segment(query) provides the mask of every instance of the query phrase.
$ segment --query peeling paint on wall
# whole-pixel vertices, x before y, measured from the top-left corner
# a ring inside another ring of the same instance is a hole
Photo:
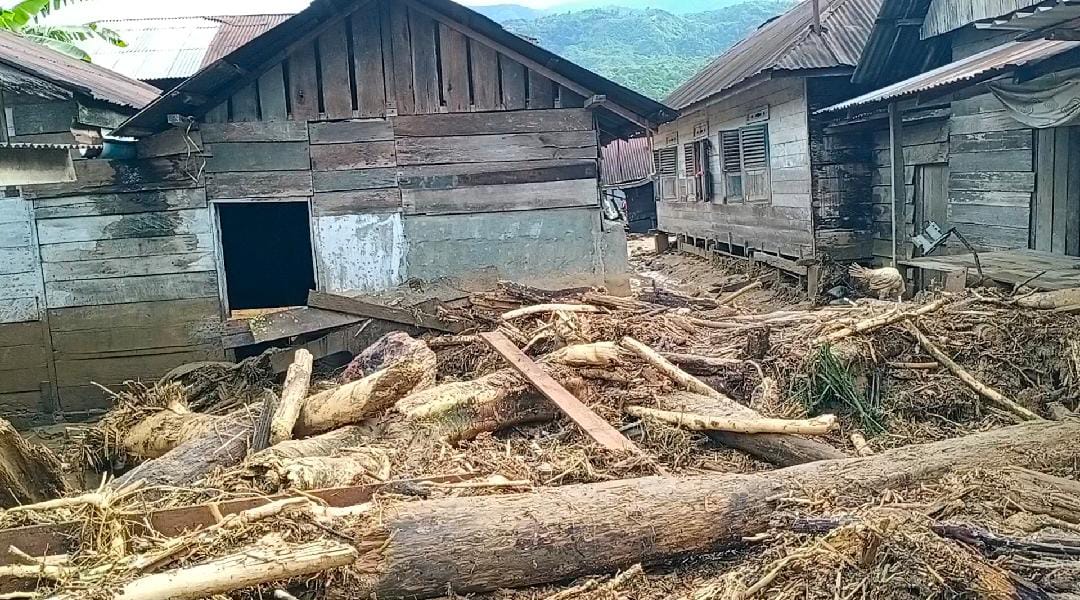
[[[392,288],[404,282],[404,271],[407,249],[402,218],[399,213],[389,214],[362,214],[315,218],[316,250],[320,288],[329,292],[359,291],[372,292]]]

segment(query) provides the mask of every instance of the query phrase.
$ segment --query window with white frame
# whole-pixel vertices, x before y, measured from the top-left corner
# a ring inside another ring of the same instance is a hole
[[[713,196],[713,189],[711,167],[712,143],[706,138],[684,144],[685,174],[687,181],[687,199],[693,201],[711,201]]]
[[[770,199],[769,186],[769,170],[768,131],[766,123],[720,132],[719,137],[721,160],[721,169],[724,180],[723,189],[726,202],[766,202]]]
[[[668,147],[654,150],[653,154],[654,166],[658,183],[656,192],[658,199],[671,201],[677,199],[678,193],[678,147]]]

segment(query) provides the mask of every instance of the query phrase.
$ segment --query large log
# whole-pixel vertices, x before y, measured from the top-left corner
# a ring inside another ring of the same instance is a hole
[[[648,564],[687,554],[711,552],[767,530],[781,499],[831,491],[876,495],[884,489],[931,482],[951,473],[1011,465],[1029,467],[1071,467],[1080,457],[1080,422],[1032,422],[938,443],[892,450],[872,457],[820,462],[751,475],[710,475],[682,478],[654,477],[557,488],[524,494],[444,499],[387,506],[380,516],[380,529],[368,532],[364,539],[380,549],[365,556],[358,565],[368,574],[362,589],[338,590],[338,597],[423,598],[443,596],[449,588],[458,594],[479,593],[551,583],[597,573],[613,572],[640,563]]]
[[[190,439],[159,457],[141,464],[124,475],[110,482],[110,488],[117,489],[142,480],[147,486],[185,486],[193,484],[217,467],[229,468],[236,465],[246,456],[262,407],[261,403],[240,409],[216,420],[211,428],[202,435]]]
[[[8,508],[22,504],[40,502],[65,495],[68,490],[60,462],[48,448],[31,444],[17,432],[7,420],[0,419],[0,508]]]
[[[824,442],[791,434],[745,434],[730,432],[713,431],[707,434],[712,440],[725,446],[739,450],[777,466],[786,467],[812,462],[848,458],[843,452]],[[663,398],[660,403],[665,410],[704,414],[734,419],[761,419],[761,413],[733,401],[707,397],[687,392],[679,392]]]

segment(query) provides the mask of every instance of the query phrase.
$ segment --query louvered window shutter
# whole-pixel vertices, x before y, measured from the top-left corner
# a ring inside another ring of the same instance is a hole
[[[737,174],[742,171],[742,156],[740,138],[740,133],[737,131],[726,131],[721,134],[722,169],[724,173],[732,173]]]
[[[766,127],[762,126],[748,127],[741,130],[741,146],[744,170],[748,172],[765,170],[768,166],[768,144]]]

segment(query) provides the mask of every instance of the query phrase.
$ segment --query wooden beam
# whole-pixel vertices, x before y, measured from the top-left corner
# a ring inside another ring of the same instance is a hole
[[[468,328],[468,324],[447,321],[432,315],[424,313],[417,309],[403,309],[376,304],[349,297],[312,290],[309,294],[308,303],[309,307],[338,312],[361,317],[377,319],[450,333],[459,333]]]
[[[518,52],[495,41],[481,33],[438,12],[411,0],[402,0],[410,9],[420,12],[471,38],[479,41],[543,76],[583,97],[588,98],[594,96],[594,92],[572,80],[563,76],[546,66]],[[609,101],[602,108],[647,129],[656,129],[654,124],[641,125],[648,122],[644,115],[639,115],[619,105]]]
[[[906,209],[906,190],[904,178],[904,156],[902,143],[903,137],[902,113],[898,104],[894,102],[889,104],[890,161],[891,171],[892,213],[892,263],[894,267],[898,265],[900,245],[900,226],[906,226],[904,215]]]
[[[549,375],[500,332],[489,332],[480,334],[485,341],[567,416],[585,431],[585,433],[602,446],[611,450],[640,453],[640,449],[610,424],[596,414]]]

